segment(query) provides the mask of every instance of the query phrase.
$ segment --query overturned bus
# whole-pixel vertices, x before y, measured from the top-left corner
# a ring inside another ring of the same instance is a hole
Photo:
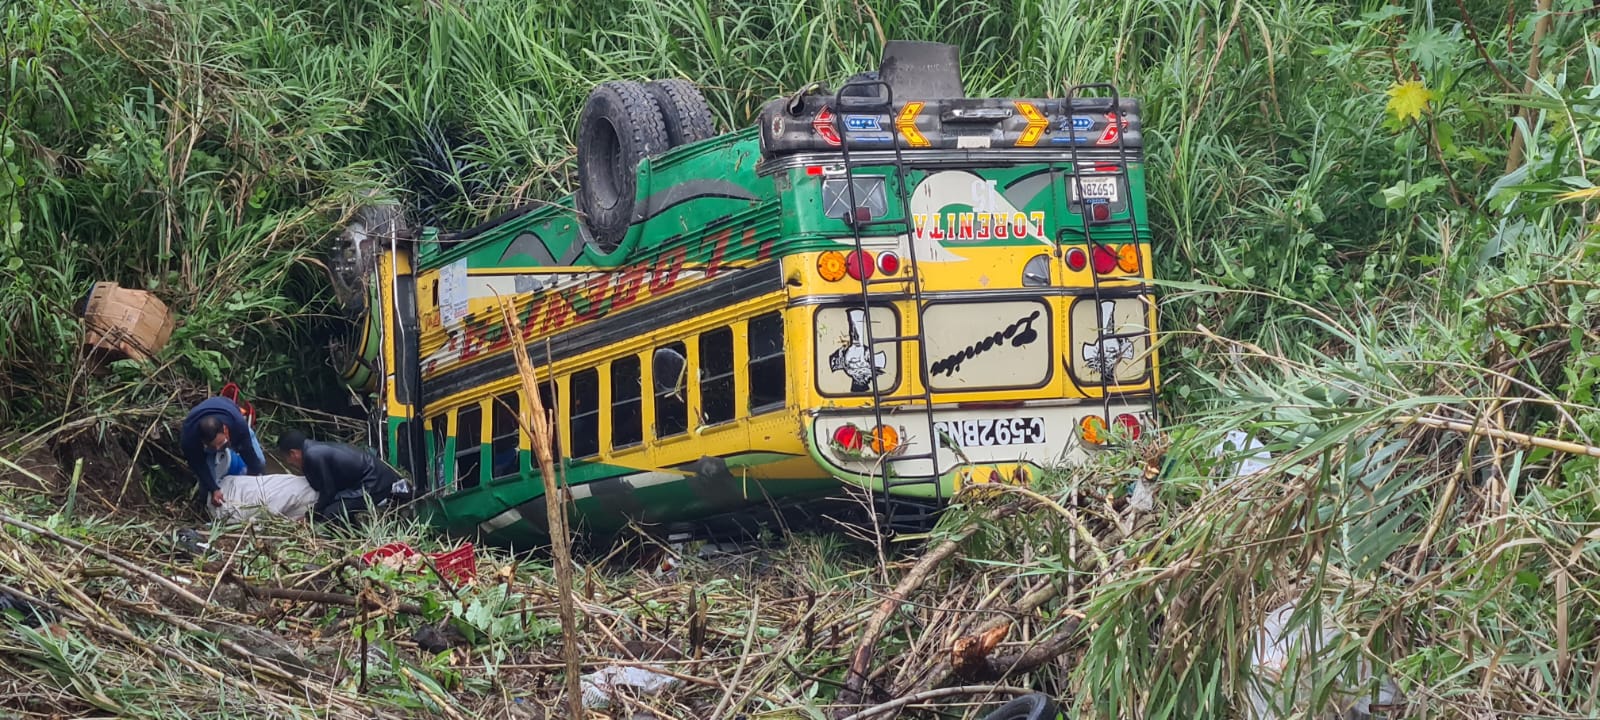
[[[510,343],[525,343],[539,371],[540,402],[553,416],[557,473],[575,501],[569,512],[574,533],[609,535],[632,525],[667,533],[691,532],[715,521],[856,495],[870,497],[882,528],[922,530],[958,490],[975,483],[1029,483],[1047,469],[1149,431],[1158,373],[1139,105],[1107,85],[1077,86],[1063,98],[968,98],[962,88],[955,48],[937,43],[888,43],[879,71],[854,76],[835,92],[818,83],[764,105],[754,125],[719,135],[703,96],[687,81],[607,82],[594,88],[578,121],[578,191],[466,229],[408,228],[394,207],[365,207],[343,237],[338,274],[356,332],[345,379],[373,396],[380,449],[422,490],[419,508],[441,529],[514,546],[543,542],[546,516],[539,464],[517,417],[525,404]],[[509,304],[516,324],[505,324],[501,304]]]

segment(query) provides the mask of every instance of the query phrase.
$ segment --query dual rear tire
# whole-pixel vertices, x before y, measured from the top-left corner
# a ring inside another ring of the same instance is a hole
[[[683,80],[672,79],[646,82],[612,81],[600,84],[592,90],[580,114],[578,123],[577,160],[579,187],[575,199],[596,250],[609,254],[618,248],[633,222],[644,219],[636,212],[637,168],[640,161],[657,156],[674,147],[707,139],[717,135],[714,118],[706,99],[693,84]]]

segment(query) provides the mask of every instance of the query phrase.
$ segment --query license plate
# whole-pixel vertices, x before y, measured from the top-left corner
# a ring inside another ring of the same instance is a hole
[[[961,447],[974,447],[1040,444],[1045,443],[1045,423],[1042,417],[1021,418],[990,418],[938,421],[934,423],[936,432],[948,433]]]
[[[1069,177],[1066,181],[1070,189],[1072,202],[1080,201],[1078,186],[1080,180],[1085,194],[1092,199],[1101,199],[1114,203],[1119,202],[1119,190],[1117,177],[1084,177],[1076,180]]]

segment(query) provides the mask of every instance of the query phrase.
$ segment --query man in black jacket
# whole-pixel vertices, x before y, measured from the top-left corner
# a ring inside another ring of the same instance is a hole
[[[402,479],[393,469],[369,453],[347,444],[309,440],[300,431],[290,430],[280,437],[278,445],[288,465],[303,476],[318,495],[313,512],[320,520],[348,519],[366,510],[369,498],[374,506],[390,498],[394,485]]]

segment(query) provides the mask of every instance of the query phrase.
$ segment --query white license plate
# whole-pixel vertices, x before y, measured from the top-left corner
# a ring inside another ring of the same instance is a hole
[[[1040,444],[1045,443],[1045,425],[1043,417],[1024,417],[1020,418],[990,418],[941,421],[934,422],[935,430],[947,433],[962,447],[973,447]]]
[[[1065,180],[1070,188],[1072,202],[1078,202],[1080,198],[1077,184],[1081,181],[1084,193],[1092,199],[1101,199],[1114,203],[1119,202],[1119,190],[1117,177],[1084,177],[1076,179],[1069,177]]]

